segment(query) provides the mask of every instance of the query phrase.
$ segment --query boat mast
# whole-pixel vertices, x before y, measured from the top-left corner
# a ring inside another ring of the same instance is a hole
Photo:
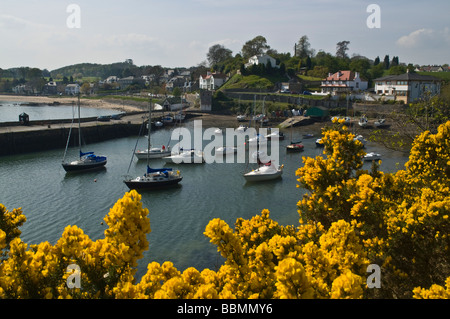
[[[81,130],[80,107],[80,93],[78,93],[78,100],[77,105],[78,103],[78,138],[79,144],[80,160],[81,158]]]
[[[149,106],[149,112],[148,129],[148,141],[147,158],[147,168],[149,168],[149,162],[151,146],[150,138],[151,132],[151,106],[152,98],[150,95]]]

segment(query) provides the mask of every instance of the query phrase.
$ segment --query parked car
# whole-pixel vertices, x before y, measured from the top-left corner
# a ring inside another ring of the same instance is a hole
[[[303,94],[304,95],[312,95],[312,93],[308,91],[304,91]]]
[[[112,116],[108,116],[104,115],[106,116],[100,116],[96,119],[99,121],[103,121],[107,122],[105,121],[110,121],[111,117]]]

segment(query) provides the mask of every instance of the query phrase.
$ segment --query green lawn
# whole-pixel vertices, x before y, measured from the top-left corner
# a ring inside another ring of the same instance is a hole
[[[439,78],[447,82],[450,82],[450,72],[418,72],[418,74],[423,75],[428,75],[433,76],[437,78]]]
[[[238,74],[236,74],[231,78],[220,88],[221,90],[232,89],[255,89],[255,91],[262,90],[272,89],[274,85],[278,82],[283,82],[288,80],[284,77],[268,76],[264,76],[251,75],[245,76]]]

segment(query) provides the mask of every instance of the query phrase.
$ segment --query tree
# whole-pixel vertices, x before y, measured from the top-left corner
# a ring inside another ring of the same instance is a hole
[[[328,70],[328,72],[334,73],[340,70],[344,70],[347,68],[340,68],[339,61],[337,60],[343,60],[336,57],[329,53],[327,53],[323,51],[319,51],[313,60],[314,62],[313,64],[316,66],[325,66]]]
[[[322,78],[326,78],[328,75],[329,71],[328,67],[316,65],[313,69],[308,71],[307,74],[309,76],[324,79]]]
[[[242,56],[246,59],[247,59],[255,55],[260,55],[265,53],[270,47],[267,43],[267,41],[265,37],[261,36],[257,36],[251,40],[247,41],[242,48]]]
[[[312,65],[312,62],[310,56],[307,56],[305,63],[305,65],[308,70],[311,69]]]
[[[350,63],[350,70],[355,72],[359,72],[363,78],[364,78],[368,79],[370,76],[369,72],[370,68],[370,63],[368,59],[364,57],[359,57],[361,58],[352,58],[352,60]]]
[[[305,58],[312,56],[314,50],[312,49],[307,36],[305,35],[299,39],[299,40],[296,46],[296,50],[295,54],[302,59]]]
[[[399,65],[391,65],[388,72],[389,75],[397,75],[404,74],[406,72],[407,68],[405,66]]]
[[[349,50],[348,47],[348,46],[350,43],[350,41],[341,41],[337,43],[336,48],[336,57],[341,58],[348,58],[348,56],[346,52]]]
[[[385,55],[384,61],[383,63],[384,67],[386,70],[389,69],[390,65],[390,62],[389,55]]]
[[[232,51],[219,44],[214,44],[216,45],[211,46],[207,54],[207,57],[209,64],[210,67],[223,62],[228,59],[232,57]]]
[[[85,82],[81,85],[80,90],[82,94],[89,94],[91,90],[91,88],[90,83],[86,82]]]
[[[372,67],[369,72],[371,80],[372,79],[374,79],[382,77],[384,73],[384,67],[381,63],[377,65]]]
[[[34,79],[42,77],[42,70],[41,70],[37,68],[29,68],[27,74],[27,78],[31,80],[32,79]]]
[[[399,65],[399,60],[398,56],[394,56],[390,65],[390,67],[397,66]]]
[[[372,65],[376,66],[380,63],[380,59],[379,56],[377,56],[374,61],[374,64]]]

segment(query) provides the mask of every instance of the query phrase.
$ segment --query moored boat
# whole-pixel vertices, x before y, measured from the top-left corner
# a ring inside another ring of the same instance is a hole
[[[271,133],[266,135],[265,138],[268,140],[284,140],[285,136],[283,132],[279,132],[277,129],[276,131],[272,132]]]
[[[237,117],[237,121],[239,122],[243,122],[248,120],[247,119],[245,115],[238,115]]]
[[[386,119],[378,119],[378,120],[374,122],[374,125],[377,127],[381,127],[386,126]]]
[[[150,143],[151,130],[149,125],[148,140],[147,138],[148,148],[149,151],[144,152],[147,159],[147,169],[146,173],[142,176],[138,176],[134,178],[130,177],[126,177],[123,182],[131,189],[153,189],[166,187],[178,184],[182,179],[182,177],[179,170],[173,172],[172,168],[159,168],[155,169],[150,167],[149,163],[151,150]],[[149,111],[149,123],[151,123],[151,100],[150,98]]]
[[[232,154],[237,153],[237,148],[235,147],[220,147],[216,149],[215,152],[216,155],[221,155]]]
[[[183,164],[200,164],[205,163],[203,152],[195,150],[190,150],[184,151],[182,150],[178,153],[174,153],[169,156],[163,157],[162,160],[163,160],[167,163]]]
[[[290,144],[286,146],[286,150],[289,152],[299,152],[304,150],[304,145],[299,142],[291,142]]]
[[[136,158],[140,160],[147,159],[147,157],[151,159],[160,158],[171,155],[170,147],[165,148],[164,144],[162,147],[158,148],[151,148],[149,152],[148,148],[147,150],[137,150],[135,153]]]
[[[71,135],[72,127],[70,129],[62,164],[63,167],[66,172],[79,172],[96,169],[102,168],[106,165],[107,161],[107,157],[100,155],[95,155],[94,152],[82,152],[81,147],[81,127],[80,104],[80,95],[78,95],[78,135],[79,155],[79,159],[71,162],[66,162],[65,159]]]
[[[368,124],[368,120],[366,116],[362,116],[359,121],[358,124],[361,127],[366,127]]]
[[[381,159],[381,154],[373,152],[371,152],[367,153],[364,157],[364,161],[368,161],[379,160]]]
[[[143,189],[150,189],[161,188],[176,185],[182,180],[182,176],[178,170],[174,172],[171,168],[153,169],[147,166],[147,172],[143,176],[139,176],[135,178],[130,178],[123,181],[130,189],[142,190]]]
[[[283,169],[283,165],[279,166],[276,166],[272,163],[264,165],[263,165],[252,171],[245,174],[244,173],[244,178],[249,182],[254,182],[272,180],[276,179],[282,176]]]
[[[366,143],[367,142],[362,135],[358,135],[353,139],[356,141],[358,141],[362,143],[364,148]]]
[[[324,146],[323,142],[321,138],[315,140],[317,141],[315,142],[317,147],[324,147]]]
[[[108,159],[104,156],[99,156],[94,154],[94,152],[88,152],[84,153],[80,151],[80,159],[72,162],[61,164],[66,172],[77,172],[96,169],[103,168],[106,164]]]

